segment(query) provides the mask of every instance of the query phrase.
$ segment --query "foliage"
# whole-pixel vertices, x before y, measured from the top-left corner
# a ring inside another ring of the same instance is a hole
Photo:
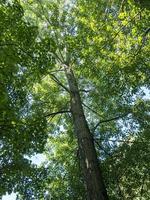
[[[81,0],[75,1],[38,1],[22,1],[21,5],[16,1],[9,3],[2,1],[0,8],[0,15],[1,19],[0,26],[1,31],[0,36],[0,103],[1,163],[3,187],[0,191],[1,196],[7,191],[12,192],[13,190],[20,193],[17,199],[46,199],[47,190],[52,199],[85,199],[82,175],[78,160],[78,149],[76,140],[73,130],[72,120],[69,113],[70,107],[67,81],[64,72],[64,65],[70,62],[75,73],[81,94],[85,115],[94,138],[95,145],[102,167],[105,181],[110,199],[140,199],[148,200],[148,178],[147,174],[148,164],[149,134],[149,100],[144,97],[144,91],[149,89],[149,45],[148,41],[149,35],[149,11],[146,4],[138,4],[131,0],[119,2],[121,1],[85,1]],[[38,168],[25,159],[26,155],[30,156],[45,151],[48,160],[42,168]]]
[[[37,171],[36,166],[32,166],[31,163],[23,156],[33,154],[36,152],[42,152],[47,136],[45,124],[46,125],[45,119],[40,119],[38,115],[41,115],[42,110],[35,110],[31,108],[31,99],[29,89],[28,81],[26,74],[26,65],[27,60],[24,54],[24,50],[29,47],[29,43],[33,41],[37,33],[36,28],[29,25],[22,20],[23,10],[21,6],[16,2],[13,5],[9,4],[3,3],[0,8],[0,15],[1,19],[0,27],[1,31],[0,38],[0,83],[0,94],[1,92],[0,101],[0,148],[1,146],[0,155],[1,155],[0,162],[0,172],[1,170],[0,182],[3,184],[0,190],[0,195],[4,194],[8,191],[10,193],[14,190],[18,190],[18,187],[22,188],[24,184],[22,184],[22,187],[18,185],[29,179],[32,179],[32,175],[34,171]],[[39,126],[35,126],[36,123]]]

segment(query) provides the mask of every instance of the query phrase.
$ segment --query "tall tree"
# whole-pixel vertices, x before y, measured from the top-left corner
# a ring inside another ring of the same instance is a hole
[[[71,127],[70,123],[72,122],[78,145],[79,158],[86,190],[86,198],[89,200],[103,200],[108,199],[100,164],[99,157],[102,160],[106,158],[105,151],[111,154],[117,147],[117,145],[109,149],[109,140],[115,139],[125,139],[130,137],[134,138],[139,133],[146,129],[148,120],[146,102],[143,98],[143,87],[148,87],[149,83],[148,54],[148,44],[147,40],[149,32],[148,21],[148,10],[138,6],[132,1],[123,2],[119,5],[119,1],[91,1],[93,2],[78,0],[80,1],[34,1],[22,2],[22,6],[24,10],[24,21],[32,27],[38,27],[38,33],[35,31],[32,39],[27,33],[29,32],[24,28],[20,30],[20,34],[24,39],[18,38],[15,40],[8,35],[8,42],[12,41],[16,48],[12,50],[12,54],[17,49],[19,61],[17,60],[14,65],[21,68],[20,74],[26,79],[28,98],[26,104],[29,107],[21,113],[17,112],[21,118],[21,123],[26,121],[29,133],[33,136],[33,142],[25,141],[25,146],[26,152],[21,152],[24,154],[30,154],[27,150],[31,148],[32,152],[39,152],[43,150],[43,146],[46,141],[47,133],[52,132],[55,136],[59,135],[59,130],[55,129],[54,125],[65,131]],[[143,125],[143,119],[139,118],[137,106],[138,104],[140,109],[144,105],[144,113],[143,117],[147,122]],[[96,147],[97,143],[101,145],[105,144],[103,158],[100,152]],[[134,130],[130,131],[124,128],[123,123],[133,125]],[[18,106],[23,109],[23,104]],[[30,119],[33,119],[30,125]],[[17,70],[17,78],[19,73]],[[19,124],[18,120],[15,124]],[[45,123],[47,120],[47,127]]]

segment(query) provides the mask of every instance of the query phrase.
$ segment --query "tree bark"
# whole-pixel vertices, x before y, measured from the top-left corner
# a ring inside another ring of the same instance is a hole
[[[73,119],[74,127],[78,142],[80,159],[80,163],[81,165],[84,178],[87,195],[87,200],[108,200],[108,197],[104,183],[101,172],[98,159],[93,140],[93,137],[88,126],[84,113],[82,105],[81,97],[80,96],[78,86],[76,80],[76,79],[72,70],[69,66],[66,66],[65,70],[66,72],[66,76],[67,78],[70,91],[71,103],[71,111]]]

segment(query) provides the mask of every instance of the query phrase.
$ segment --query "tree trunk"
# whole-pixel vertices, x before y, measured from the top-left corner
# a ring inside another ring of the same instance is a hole
[[[71,68],[70,67],[66,67],[66,75],[68,82],[70,91],[71,103],[71,111],[73,119],[74,126],[75,132],[77,136],[79,149],[80,161],[80,162],[83,172],[87,195],[87,200],[108,200],[108,198],[106,190],[100,169],[98,160],[93,140],[93,137],[88,126],[84,113],[77,83],[73,72]]]

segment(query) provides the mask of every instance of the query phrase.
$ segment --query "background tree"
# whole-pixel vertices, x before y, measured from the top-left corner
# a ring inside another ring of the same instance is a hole
[[[28,61],[28,56],[24,53],[28,46],[29,42],[31,43],[37,34],[37,28],[29,25],[22,20],[23,14],[23,8],[16,2],[10,4],[5,2],[1,2],[0,9],[0,19],[1,17],[0,28],[1,31],[0,36],[0,101],[0,173],[0,181],[1,185],[0,190],[0,195],[14,191],[14,192],[19,190],[24,193],[29,188],[28,185],[32,183],[36,189],[39,185],[39,179],[42,179],[45,173],[44,169],[39,170],[36,166],[32,165],[30,161],[24,157],[27,155],[29,156],[37,152],[42,152],[46,140],[45,123],[44,119],[39,119],[40,111],[34,111],[30,114],[31,102],[29,91],[29,87],[28,83],[32,84],[26,73],[26,65]],[[34,125],[38,123],[38,127]]]

